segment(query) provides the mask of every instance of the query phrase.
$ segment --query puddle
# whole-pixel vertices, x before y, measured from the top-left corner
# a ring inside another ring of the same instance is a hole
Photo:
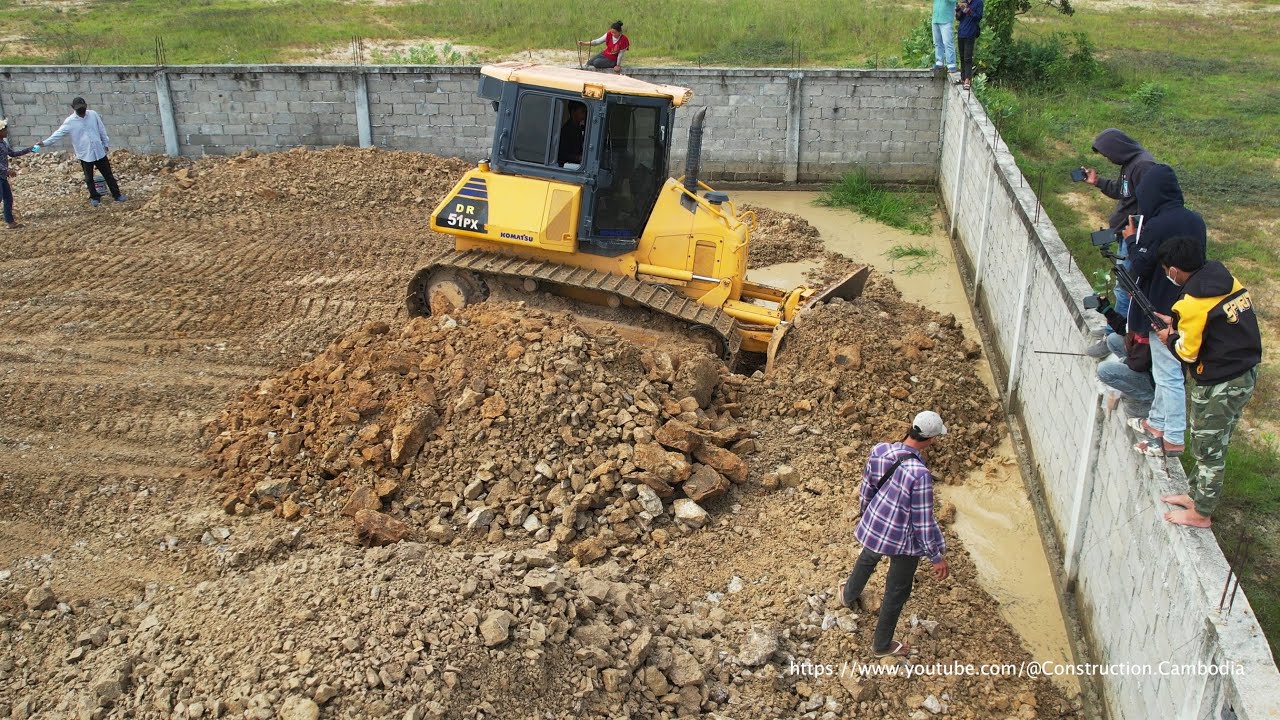
[[[939,486],[939,495],[957,505],[954,528],[972,557],[984,588],[1000,602],[1000,614],[1013,626],[1036,661],[1072,662],[1071,647],[1038,527],[1016,461],[1011,441],[1007,436],[987,466],[970,474],[963,486]],[[827,249],[873,266],[877,272],[891,277],[906,299],[956,317],[968,336],[981,342],[940,216],[935,221],[936,230],[930,235],[916,235],[860,218],[852,211],[813,205],[817,192],[753,191],[729,192],[736,205],[747,203],[801,216],[820,232]],[[818,266],[816,260],[778,264],[747,272],[754,281],[786,288],[803,283],[805,272]],[[885,254],[897,246],[922,248],[932,254],[923,268],[911,268],[918,258],[892,259]],[[1074,677],[1054,676],[1066,693],[1078,693],[1081,687]],[[993,378],[987,363],[978,363],[978,372],[996,396]]]

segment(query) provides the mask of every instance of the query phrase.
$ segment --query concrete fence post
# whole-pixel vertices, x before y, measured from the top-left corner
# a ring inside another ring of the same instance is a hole
[[[168,74],[165,70],[158,70],[155,75],[156,93],[166,154],[170,156],[179,156],[181,152]]]
[[[1076,491],[1073,499],[1070,519],[1063,551],[1064,573],[1066,580],[1064,586],[1067,592],[1073,592],[1079,572],[1079,563],[1083,540],[1088,525],[1089,507],[1092,503],[1093,491],[1097,475],[1096,463],[1100,448],[1103,426],[1103,393],[1096,393],[1086,427],[1090,428],[1089,439],[1079,450],[1076,478]]]
[[[990,228],[991,210],[993,202],[993,191],[996,173],[994,165],[988,168],[988,175],[984,195],[984,207],[980,227],[974,272],[974,278],[972,296],[970,302],[976,309],[984,274],[987,244]]]
[[[372,138],[367,77],[363,70],[355,70],[356,82],[356,88],[355,105],[359,147],[369,147],[373,145]]]
[[[1021,285],[1021,290],[1016,317],[1017,322],[1012,351],[1009,363],[1009,373],[1005,396],[1005,408],[1007,413],[1013,406],[1022,362],[1025,354],[1026,328],[1030,311],[1030,301],[1031,290],[1035,280],[1035,248],[1029,245],[1026,250],[1026,257]]]
[[[801,121],[803,103],[802,90],[804,74],[800,72],[790,72],[787,76],[788,93],[787,106],[787,126],[784,183],[796,185],[799,176]]]

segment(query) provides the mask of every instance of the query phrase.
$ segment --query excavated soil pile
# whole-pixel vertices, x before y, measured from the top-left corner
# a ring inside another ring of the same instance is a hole
[[[394,334],[385,323],[373,323],[282,378],[264,381],[220,418],[211,452],[220,474],[234,486],[223,507],[233,512],[265,507],[290,520],[310,512],[351,515],[365,541],[380,544],[402,537],[409,529],[381,512],[385,502],[391,513],[417,525],[428,525],[424,536],[447,542],[459,526],[498,542],[505,537],[545,542],[586,564],[600,559],[612,548],[646,538],[676,488],[696,503],[715,498],[748,475],[744,460],[723,446],[744,439],[728,412],[705,411],[719,385],[721,365],[707,355],[679,361],[661,351],[641,351],[608,330],[592,337],[564,314],[493,304],[467,309],[457,317],[418,318]],[[676,500],[676,515],[689,525],[701,525],[706,515],[694,505]]]
[[[864,455],[872,442],[902,439],[915,412],[928,409],[938,411],[951,431],[931,454],[930,467],[941,482],[960,481],[966,472],[982,465],[1002,434],[1000,406],[977,375],[972,362],[980,356],[981,346],[966,337],[953,315],[944,316],[904,301],[890,281],[874,275],[861,297],[851,301],[836,300],[801,315],[787,337],[772,375],[744,400],[744,412],[756,418],[773,418],[789,426],[788,433],[799,440],[817,433],[849,439],[857,455]],[[812,457],[820,460],[829,457],[829,453],[815,452]]]
[[[748,268],[758,268],[783,263],[800,261],[821,256],[824,250],[823,243],[818,230],[802,218],[767,208],[746,204],[739,207],[740,212],[752,211],[756,216],[756,224],[751,240]]]
[[[331,223],[353,215],[376,214],[380,221],[408,214],[423,227],[434,204],[472,164],[456,158],[440,158],[419,153],[341,147],[319,150],[298,149],[262,155],[250,149],[232,158],[202,158],[188,167],[179,168],[170,175],[171,182],[147,202],[142,211],[154,217],[198,219],[228,215],[298,213],[329,216]]]

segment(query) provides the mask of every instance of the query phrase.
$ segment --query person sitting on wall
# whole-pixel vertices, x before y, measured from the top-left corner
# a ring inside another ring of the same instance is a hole
[[[613,69],[615,73],[620,73],[622,68],[622,60],[625,53],[629,48],[629,40],[626,35],[622,33],[623,21],[618,20],[613,23],[605,34],[595,40],[587,41],[578,41],[578,46],[593,46],[602,44],[606,47],[588,61],[587,66],[598,70]]]
[[[1199,528],[1211,528],[1211,518],[1221,496],[1227,446],[1244,408],[1254,394],[1262,352],[1260,329],[1249,291],[1218,261],[1206,261],[1201,243],[1190,237],[1176,237],[1161,245],[1157,258],[1169,281],[1182,289],[1170,316],[1159,316],[1169,326],[1159,332],[1159,340],[1176,356],[1191,376],[1189,424],[1195,468],[1189,475],[1189,494],[1163,496],[1163,502],[1183,508],[1165,513],[1167,522]]]
[[[1097,376],[1111,391],[1108,398],[1108,409],[1112,409],[1117,401],[1123,400],[1127,418],[1143,418],[1149,414],[1155,390],[1151,374],[1151,354],[1147,336],[1127,332],[1127,321],[1111,304],[1107,296],[1099,295],[1100,304],[1095,310],[1106,317],[1108,326],[1113,332],[1105,338],[1111,355],[1097,366]]]

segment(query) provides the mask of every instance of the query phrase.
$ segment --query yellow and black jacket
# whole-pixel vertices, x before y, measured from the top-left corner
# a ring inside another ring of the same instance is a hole
[[[1169,348],[1190,370],[1192,378],[1200,385],[1216,384],[1236,378],[1261,362],[1261,337],[1250,294],[1220,262],[1210,261],[1189,277],[1172,309],[1175,332],[1168,337]]]

